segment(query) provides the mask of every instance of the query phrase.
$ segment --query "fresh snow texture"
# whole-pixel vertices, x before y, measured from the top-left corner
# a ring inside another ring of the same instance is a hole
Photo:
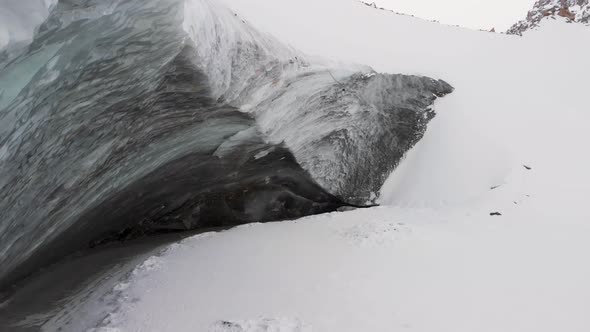
[[[160,268],[131,280],[125,291],[121,305],[105,327],[117,327],[122,331],[245,331],[252,332],[287,331],[384,331],[586,331],[590,323],[587,313],[590,297],[587,281],[590,275],[582,257],[588,248],[589,226],[572,219],[558,227],[553,219],[538,215],[531,219],[529,214],[493,219],[480,215],[481,211],[457,211],[387,207],[307,218],[296,222],[248,226],[210,236],[186,240],[162,256]]]
[[[107,320],[99,321],[96,331],[155,331],[292,332],[297,331],[342,332],[377,331],[464,332],[585,332],[590,330],[590,268],[587,263],[590,253],[590,213],[585,205],[590,189],[590,160],[586,152],[589,139],[588,87],[590,48],[583,40],[590,40],[590,28],[552,20],[520,37],[465,30],[376,10],[352,0],[222,0],[243,18],[305,53],[371,66],[379,72],[417,74],[448,80],[457,90],[436,104],[437,114],[423,140],[414,148],[384,186],[380,199],[384,207],[318,216],[277,224],[258,224],[185,240],[157,256],[138,273],[128,276],[117,289],[118,304]]]

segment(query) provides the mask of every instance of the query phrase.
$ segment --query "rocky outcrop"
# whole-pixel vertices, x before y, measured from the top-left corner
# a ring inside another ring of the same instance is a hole
[[[232,12],[209,0],[70,0],[58,2],[30,45],[6,60],[0,72],[0,287],[74,250],[109,239],[160,231],[182,230],[296,218],[369,202],[403,155],[420,139],[434,113],[430,107],[436,98],[453,91],[448,83],[424,77],[376,74],[369,68],[358,70],[315,61],[257,31]]]
[[[526,19],[519,22],[512,26],[506,33],[509,34],[521,35],[526,31],[534,28],[538,26],[544,18],[558,16],[563,17],[572,22],[577,22],[586,24],[590,23],[590,5],[589,0],[538,0],[535,4],[532,10],[528,12]]]

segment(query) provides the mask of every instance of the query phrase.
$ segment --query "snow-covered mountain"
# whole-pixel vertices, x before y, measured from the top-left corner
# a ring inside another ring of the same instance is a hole
[[[249,224],[221,232],[211,232],[130,253],[131,243],[96,248],[49,267],[0,300],[0,330],[119,332],[133,331],[282,332],[334,331],[497,332],[587,332],[590,328],[590,269],[586,263],[590,249],[590,214],[586,206],[590,191],[590,159],[585,152],[590,139],[587,89],[588,67],[590,28],[547,18],[521,37],[468,30],[374,9],[354,0],[196,0],[179,2],[120,0],[116,11],[80,10],[76,5],[53,12],[49,30],[43,28],[23,58],[29,69],[57,43],[61,47],[55,64],[45,58],[39,76],[28,80],[15,98],[28,117],[14,120],[16,136],[52,142],[55,127],[69,135],[57,149],[66,152],[81,146],[96,151],[93,141],[106,149],[75,156],[79,163],[57,162],[48,165],[42,157],[51,154],[44,145],[17,145],[27,152],[13,169],[25,173],[32,162],[43,170],[58,166],[54,179],[65,182],[53,196],[55,207],[66,205],[65,211],[83,201],[100,201],[104,196],[59,196],[73,188],[110,188],[129,178],[149,165],[145,157],[157,156],[163,165],[150,180],[131,186],[124,197],[105,195],[118,205],[105,205],[87,219],[94,226],[130,205],[143,217],[141,200],[165,199],[160,187],[176,190],[203,183],[187,177],[196,162],[167,163],[195,146],[211,142],[217,147],[202,155],[208,161],[217,160],[207,178],[227,184],[249,180],[241,170],[216,172],[218,167],[241,161],[257,184],[264,185],[270,173],[270,192],[291,193],[296,208],[302,206],[300,197],[310,193],[313,203],[330,202],[339,186],[347,170],[326,174],[309,167],[324,155],[340,157],[326,144],[305,150],[326,127],[339,132],[346,123],[354,123],[353,140],[334,141],[360,143],[358,150],[340,149],[341,161],[355,155],[369,163],[355,171],[358,178],[376,182],[371,157],[390,150],[386,142],[376,150],[364,151],[373,127],[363,121],[368,103],[376,108],[402,100],[399,111],[413,105],[417,114],[425,115],[443,79],[456,89],[433,103],[437,111],[420,141],[408,152],[380,190],[380,207],[318,215],[281,223]],[[22,215],[10,216],[11,232],[34,244],[52,231],[36,216],[46,212],[43,201],[26,201],[32,196],[45,197],[46,190],[31,191],[12,203]],[[31,171],[5,189],[26,191],[47,180]],[[100,167],[126,157],[109,177],[90,176],[78,167]],[[207,136],[196,135],[201,112],[210,113]],[[61,68],[55,88],[39,87],[55,68]],[[168,114],[145,126],[140,111]],[[136,128],[146,140],[119,140],[121,134]],[[49,112],[52,131],[32,131]],[[33,109],[24,107],[33,90],[42,92]],[[156,218],[158,224],[181,226],[178,218]],[[196,103],[210,102],[196,114],[182,112]],[[177,137],[166,130],[178,126],[177,115],[186,126]],[[107,149],[114,136],[114,145],[131,147],[120,152]],[[9,88],[23,85],[13,78],[4,96],[15,97]],[[127,103],[135,107],[131,120],[124,118]],[[141,145],[155,136],[167,144]],[[316,151],[305,173],[302,160]],[[78,108],[62,107],[49,107],[60,100]],[[63,22],[73,10],[81,20]],[[98,114],[90,124],[81,120],[88,114]],[[0,156],[11,156],[20,150],[5,149]],[[139,97],[126,101],[123,96],[137,91]],[[195,78],[216,78],[204,86]],[[111,105],[110,112],[98,112],[102,104]],[[116,118],[113,131],[103,124]],[[64,244],[76,237],[65,231]],[[261,210],[239,208],[245,215]],[[115,157],[101,159],[104,150]],[[113,90],[108,99],[99,93]],[[32,231],[27,221],[36,220]]]
[[[509,34],[521,35],[526,31],[537,27],[540,25],[541,21],[547,18],[562,17],[571,22],[577,22],[586,24],[590,23],[590,5],[589,0],[539,0],[534,5],[533,9],[528,12],[526,19],[516,23],[506,32]]]

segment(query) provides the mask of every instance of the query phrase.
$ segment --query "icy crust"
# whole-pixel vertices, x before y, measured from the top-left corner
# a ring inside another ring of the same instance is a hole
[[[533,9],[528,12],[526,19],[518,22],[511,27],[507,32],[509,34],[521,35],[526,31],[537,28],[545,18],[555,18],[555,16],[563,17],[571,22],[577,22],[586,24],[590,23],[590,4],[589,0],[539,0],[534,4]]]
[[[182,244],[174,244],[164,248],[143,257],[138,258],[127,264],[105,271],[84,288],[72,293],[68,299],[67,304],[48,315],[41,324],[31,321],[30,317],[17,324],[23,327],[40,327],[40,331],[55,331],[59,330],[95,332],[124,332],[116,326],[121,324],[124,311],[138,299],[128,293],[133,284],[166,266],[165,257]],[[209,234],[203,234],[203,238]]]
[[[66,304],[50,313],[45,313],[29,317],[18,323],[18,327],[35,327],[48,332],[57,330],[82,332],[125,332],[130,330],[125,327],[130,311],[134,310],[142,300],[142,295],[135,292],[139,286],[152,287],[149,283],[150,276],[166,270],[170,265],[170,260],[183,253],[214,242],[221,233],[209,232],[188,238],[159,250],[112,270],[106,271],[101,276],[97,276],[87,287],[74,293],[67,299]],[[280,317],[259,317],[246,320],[224,320],[212,321],[204,331],[211,332],[313,332],[312,327],[299,318]],[[246,231],[251,225],[246,225],[241,228]],[[153,322],[159,324],[163,322]]]

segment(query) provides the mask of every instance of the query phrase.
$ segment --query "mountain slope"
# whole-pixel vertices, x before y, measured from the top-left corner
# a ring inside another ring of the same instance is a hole
[[[533,9],[528,12],[526,19],[516,23],[506,32],[509,34],[520,35],[529,30],[538,27],[544,18],[557,16],[562,17],[571,22],[577,22],[586,24],[590,22],[590,4],[588,0],[540,0],[535,3]]]

